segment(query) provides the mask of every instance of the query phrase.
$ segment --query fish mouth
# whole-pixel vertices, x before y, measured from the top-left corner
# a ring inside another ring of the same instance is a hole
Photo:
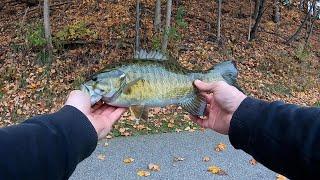
[[[89,86],[85,84],[82,84],[80,90],[81,88],[81,91],[89,95],[90,97],[90,101],[92,106],[102,99],[102,96],[96,93],[92,88],[92,87]]]

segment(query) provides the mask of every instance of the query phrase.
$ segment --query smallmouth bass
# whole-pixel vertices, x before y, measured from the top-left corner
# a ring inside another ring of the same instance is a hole
[[[197,89],[193,86],[193,81],[197,79],[207,82],[220,81],[224,81],[231,85],[237,87],[236,81],[238,73],[235,63],[232,61],[225,61],[214,66],[208,70],[202,71],[189,70],[183,67],[176,61],[158,52],[152,52],[148,53],[142,49],[133,59],[121,62],[122,63],[108,65],[104,70],[94,76],[88,81],[81,85],[81,90],[90,95],[92,105],[101,100],[110,105],[121,107],[137,107],[134,114],[140,118],[147,107],[162,107],[173,104],[180,106],[191,114],[197,116],[202,116],[205,114],[206,102],[204,98],[199,94]]]

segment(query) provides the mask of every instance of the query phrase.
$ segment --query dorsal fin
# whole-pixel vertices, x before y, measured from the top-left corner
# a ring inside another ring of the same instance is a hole
[[[141,49],[140,51],[136,51],[134,58],[134,59],[151,60],[160,61],[164,61],[168,59],[166,55],[165,55],[160,52],[156,51],[152,51],[148,52],[145,50]]]

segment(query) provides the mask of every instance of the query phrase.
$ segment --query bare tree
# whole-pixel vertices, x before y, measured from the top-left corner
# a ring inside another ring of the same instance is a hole
[[[305,0],[300,0],[299,8],[301,11],[304,7],[304,4]]]
[[[252,13],[252,18],[257,19],[258,14],[260,5],[260,0],[255,0],[255,7],[253,15]]]
[[[166,52],[168,43],[169,36],[170,26],[171,17],[172,9],[172,0],[167,0],[167,7],[166,20],[165,29],[162,45],[162,52]]]
[[[137,0],[136,3],[136,22],[135,29],[136,33],[135,48],[135,53],[138,52],[139,52],[140,48],[140,13],[141,15],[140,6],[140,0]]]
[[[47,46],[46,49],[48,52],[48,56],[49,54],[48,58],[49,62],[51,62],[52,54],[52,48],[53,50],[52,41],[51,31],[50,20],[49,7],[49,3],[48,1],[50,0],[44,0],[43,14],[44,18],[44,26],[45,34],[45,38],[47,42]]]
[[[250,40],[250,36],[252,35],[250,35],[252,23],[252,19],[250,16],[249,20],[248,33],[248,40],[247,38],[248,42]],[[252,4],[252,0],[248,0],[250,1],[250,13],[251,15],[253,10],[251,9],[253,9]]]
[[[309,10],[306,14],[303,21],[295,33],[284,43],[288,44],[292,43],[291,42],[295,40],[302,30],[302,29],[306,24],[308,20],[311,16],[311,9],[312,11],[315,6],[315,1],[314,1],[311,8]]]
[[[217,26],[217,42],[219,42],[221,38],[221,12],[222,0],[218,0],[218,13],[217,17],[218,15]]]
[[[155,14],[155,18],[154,23],[155,32],[159,32],[161,27],[161,0],[156,0]]]
[[[317,2],[315,1],[312,8],[313,8],[313,12],[312,13],[308,13],[314,16],[311,18],[310,16],[310,22],[309,27],[306,32],[305,45],[305,46],[307,45],[309,41],[311,36],[312,36],[312,33],[314,26],[315,23],[319,17],[320,13],[320,9],[318,9],[317,5],[316,7]]]
[[[251,30],[250,39],[251,40],[255,39],[256,37],[256,35],[258,28],[259,25],[263,14],[264,12],[264,10],[265,0],[260,0],[259,8],[257,17],[255,21],[255,23]]]
[[[274,0],[274,4],[273,8],[274,6],[273,13],[273,20],[276,24],[277,23],[280,21],[280,12],[279,8],[280,10],[279,5],[280,4],[279,0]]]

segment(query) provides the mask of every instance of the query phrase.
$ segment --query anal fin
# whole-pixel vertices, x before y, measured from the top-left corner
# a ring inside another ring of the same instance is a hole
[[[131,112],[135,117],[136,119],[137,124],[141,119],[147,121],[148,119],[148,108],[144,106],[130,106],[130,108],[129,108]]]
[[[196,94],[190,97],[187,97],[183,102],[179,103],[180,106],[191,114],[195,116],[203,116],[205,115],[205,111],[207,103],[206,102],[204,97],[199,94]]]

